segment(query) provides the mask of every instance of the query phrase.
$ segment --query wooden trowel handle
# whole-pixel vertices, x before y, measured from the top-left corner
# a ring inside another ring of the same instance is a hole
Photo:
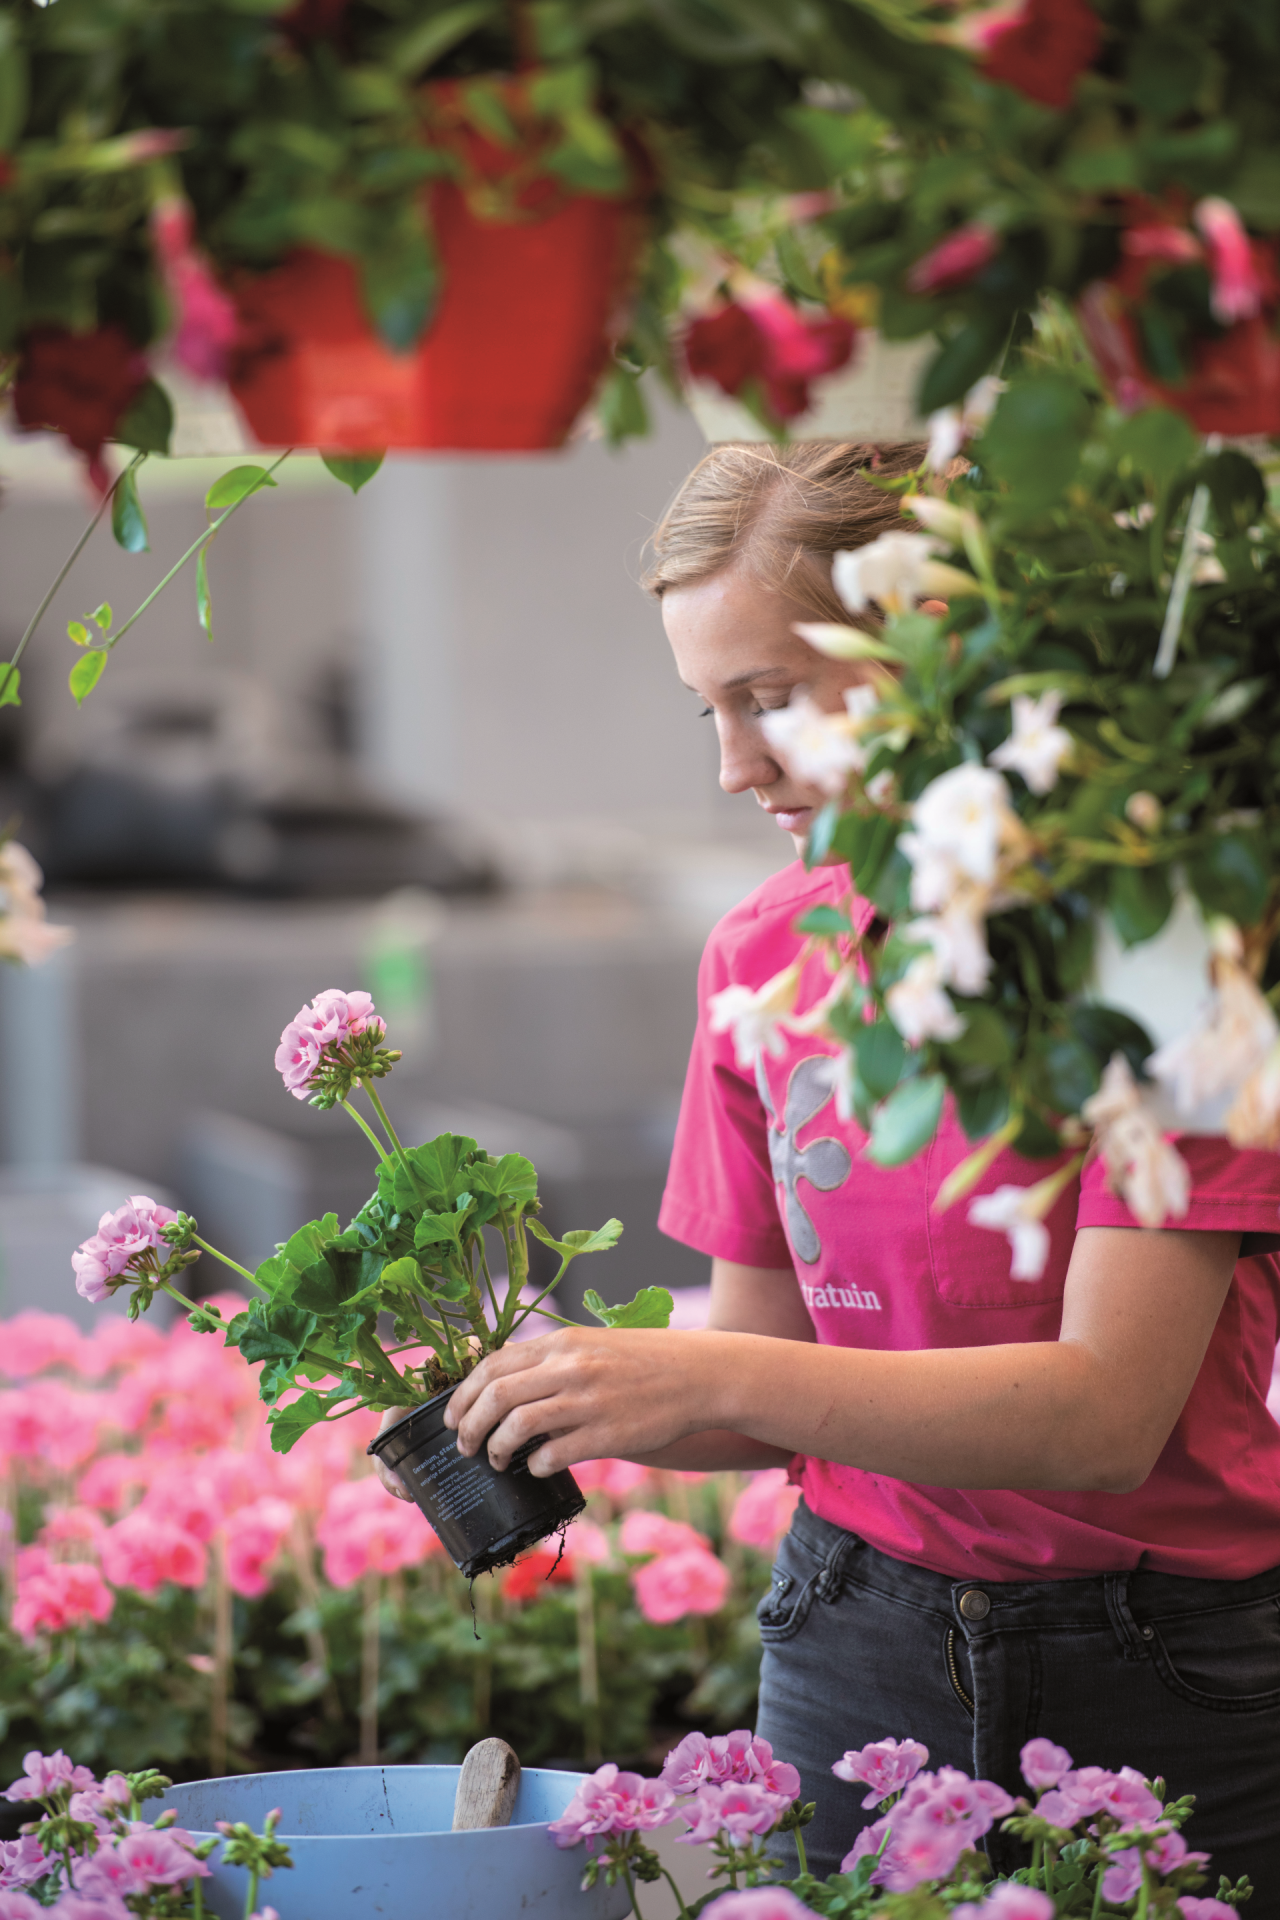
[[[454,1831],[501,1827],[510,1822],[520,1779],[521,1765],[513,1749],[500,1738],[490,1737],[473,1746],[464,1759],[458,1779],[452,1827]]]

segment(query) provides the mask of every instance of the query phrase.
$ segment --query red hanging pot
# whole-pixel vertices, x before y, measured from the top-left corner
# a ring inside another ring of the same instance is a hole
[[[447,82],[428,91],[428,138],[450,147],[463,162],[466,183],[436,182],[425,198],[444,281],[439,306],[422,341],[403,355],[384,345],[364,313],[356,271],[345,257],[301,248],[267,274],[237,276],[232,288],[242,322],[242,343],[229,384],[250,429],[264,446],[300,445],[353,453],[385,448],[493,451],[539,450],[560,446],[592,394],[616,334],[644,232],[638,200],[572,192],[540,170],[538,141],[516,149],[499,146],[462,123],[457,87]],[[507,83],[516,105],[525,81]]]
[[[1149,261],[1127,260],[1113,277],[1089,285],[1076,306],[1084,335],[1106,383],[1126,412],[1157,403],[1180,413],[1203,432],[1233,436],[1280,434],[1280,339],[1276,335],[1277,310],[1270,300],[1262,313],[1236,323],[1220,335],[1203,337],[1190,348],[1188,377],[1177,383],[1159,380],[1146,365],[1138,316],[1151,268]]]

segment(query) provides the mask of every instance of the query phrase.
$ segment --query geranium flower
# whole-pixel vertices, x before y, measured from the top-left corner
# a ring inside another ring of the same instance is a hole
[[[96,1566],[85,1562],[54,1563],[46,1569],[18,1582],[12,1613],[13,1629],[23,1638],[30,1639],[40,1632],[60,1632],[75,1627],[106,1620],[113,1610],[114,1598]]]
[[[12,1890],[27,1886],[42,1878],[49,1869],[50,1864],[37,1838],[32,1835],[25,1835],[16,1840],[0,1843],[0,1890]]]
[[[1058,690],[1049,689],[1037,699],[1027,695],[1014,695],[1012,703],[1012,730],[1009,738],[988,756],[988,766],[1019,773],[1032,793],[1046,795],[1057,783],[1062,764],[1072,751],[1075,744],[1071,733],[1056,724],[1063,697]]]
[[[314,996],[284,1029],[273,1061],[288,1090],[298,1099],[306,1101],[316,1082],[321,1068],[353,1039],[367,1034],[380,1041],[385,1035],[385,1022],[377,1014],[368,992],[328,989]]]
[[[707,1782],[697,1787],[692,1802],[682,1810],[690,1824],[688,1832],[677,1837],[680,1842],[688,1844],[707,1844],[723,1834],[736,1846],[746,1845],[751,1839],[769,1834],[791,1806],[791,1797],[773,1791],[757,1782]]]
[[[560,1848],[572,1847],[588,1836],[655,1830],[669,1823],[675,1812],[675,1793],[662,1779],[645,1779],[634,1773],[620,1771],[616,1764],[606,1763],[580,1785],[564,1813],[547,1828]]]
[[[909,290],[921,294],[950,291],[967,283],[991,261],[999,250],[1000,236],[989,223],[975,221],[961,226],[948,235],[911,266],[906,277]]]
[[[779,1057],[785,1050],[787,1041],[783,1023],[794,1010],[801,972],[799,964],[792,964],[755,990],[740,984],[731,984],[711,996],[708,1002],[709,1022],[713,1034],[732,1030],[737,1064],[745,1070],[753,1070],[763,1052]]]
[[[188,1588],[198,1588],[204,1584],[207,1562],[205,1545],[178,1526],[137,1508],[107,1530],[102,1537],[101,1558],[104,1576],[115,1587],[130,1587],[147,1596],[168,1582]]]
[[[709,1615],[718,1612],[726,1601],[732,1582],[729,1571],[714,1553],[702,1547],[689,1547],[673,1553],[662,1554],[636,1570],[631,1578],[642,1616],[654,1624],[669,1624],[689,1614]]]
[[[22,1380],[56,1367],[79,1371],[83,1359],[85,1340],[79,1329],[65,1316],[29,1308],[4,1321],[4,1339],[0,1344],[0,1373],[11,1380]]]
[[[902,979],[886,989],[885,1002],[890,1020],[910,1046],[917,1047],[927,1040],[944,1042],[956,1040],[964,1033],[966,1023],[942,987],[942,967],[936,951],[918,957],[910,963]]]
[[[800,1773],[788,1763],[775,1760],[770,1742],[744,1728],[710,1738],[698,1731],[685,1736],[666,1756],[661,1776],[676,1793],[693,1793],[704,1784],[759,1784],[791,1801],[800,1793]]]
[[[134,1194],[119,1208],[100,1217],[97,1233],[84,1241],[71,1258],[78,1293],[95,1305],[108,1296],[132,1269],[144,1266],[147,1253],[160,1252],[167,1258],[171,1250],[163,1238],[163,1228],[177,1222],[178,1214],[145,1195]]]
[[[573,1567],[567,1556],[542,1548],[535,1548],[503,1573],[500,1589],[505,1600],[522,1605],[541,1596],[548,1584],[573,1585]]]
[[[24,1773],[4,1791],[3,1797],[10,1802],[48,1798],[66,1787],[80,1792],[96,1785],[95,1777],[87,1767],[75,1765],[60,1748],[47,1756],[38,1750],[28,1751],[23,1760]]]
[[[790,1482],[785,1468],[774,1468],[755,1473],[738,1496],[730,1515],[728,1526],[729,1537],[766,1555],[771,1555],[779,1541],[789,1528],[800,1498],[799,1488]]]
[[[870,1789],[862,1803],[864,1809],[869,1809],[906,1787],[929,1761],[928,1749],[920,1743],[909,1739],[899,1741],[887,1738],[865,1745],[862,1749],[847,1751],[839,1761],[833,1763],[831,1770],[836,1777],[849,1783],[863,1783]]]
[[[1034,1791],[1056,1786],[1074,1764],[1069,1753],[1046,1738],[1040,1737],[1027,1742],[1021,1750],[1020,1767],[1024,1780]]]
[[[963,1903],[952,1910],[953,1920],[1053,1920],[1057,1910],[1051,1897],[1041,1890],[1012,1882],[1003,1882],[993,1888],[981,1904]]]
[[[1055,110],[1065,110],[1072,102],[1076,80],[1094,62],[1101,44],[1102,26],[1086,0],[1022,0],[1022,4],[997,6],[968,24],[964,36],[981,49],[984,74]]]
[[[1239,1910],[1215,1898],[1184,1895],[1177,1900],[1177,1907],[1186,1920],[1239,1920]]]
[[[787,1888],[780,1886],[762,1886],[723,1893],[702,1910],[706,1920],[758,1920],[811,1920],[813,1910],[805,1905]]]
[[[376,1482],[366,1477],[334,1486],[315,1534],[324,1552],[325,1577],[340,1590],[355,1584],[368,1570],[387,1575],[418,1564],[442,1549],[437,1536],[417,1508],[386,1494]]]

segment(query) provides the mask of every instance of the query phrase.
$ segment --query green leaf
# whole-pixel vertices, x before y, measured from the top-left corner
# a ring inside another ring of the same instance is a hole
[[[650,416],[638,375],[630,369],[615,362],[608,372],[596,396],[596,413],[608,445],[614,449],[628,439],[646,437],[651,431]]]
[[[793,228],[784,228],[775,239],[775,250],[779,265],[788,283],[804,298],[825,303],[826,297],[808,261]]]
[[[245,464],[229,470],[213,482],[205,497],[205,508],[211,512],[220,512],[237,504],[255,492],[267,487],[274,488],[277,483],[263,467]]]
[[[251,1304],[235,1343],[248,1363],[255,1364],[261,1361],[283,1361],[295,1366],[317,1325],[317,1315],[290,1304],[256,1301]]]
[[[1152,1050],[1152,1041],[1145,1029],[1127,1014],[1105,1005],[1089,1003],[1072,1007],[1068,1016],[1070,1026],[1080,1041],[1093,1055],[1100,1072],[1117,1051],[1125,1056],[1135,1076],[1141,1077],[1144,1062]]]
[[[312,1389],[306,1389],[289,1406],[273,1408],[267,1417],[272,1450],[278,1453],[287,1453],[302,1435],[325,1418],[326,1407],[319,1394]]]
[[[1132,946],[1152,937],[1163,927],[1172,910],[1173,898],[1167,871],[1161,867],[1117,867],[1113,871],[1108,890],[1108,909],[1117,933],[1125,946]]]
[[[1189,884],[1206,911],[1227,916],[1247,928],[1261,919],[1267,905],[1269,880],[1264,843],[1259,836],[1236,832],[1215,836],[1203,850],[1186,861],[1186,873]]]
[[[213,636],[211,598],[208,578],[207,561],[207,546],[200,549],[197,559],[196,576],[196,592],[198,623],[212,641]]]
[[[78,705],[82,705],[99,680],[107,662],[108,653],[101,649],[94,649],[85,653],[74,663],[69,676],[69,687]]]
[[[20,668],[10,664],[0,664],[0,707],[11,705],[20,707],[21,703],[19,688],[21,677]]]
[[[978,379],[988,372],[1002,349],[1008,334],[1008,315],[984,314],[949,339],[925,370],[917,401],[917,413],[924,415],[961,400]]]
[[[1214,510],[1225,531],[1242,533],[1264,512],[1267,502],[1267,485],[1255,462],[1235,448],[1228,448],[1205,461],[1199,475],[1208,484]]]
[[[661,1287],[645,1287],[631,1301],[619,1307],[608,1307],[595,1289],[584,1290],[583,1307],[605,1325],[612,1328],[664,1328],[668,1326],[674,1302],[670,1292]]]
[[[155,379],[147,379],[141,387],[123,416],[117,421],[113,436],[116,440],[141,452],[168,455],[174,419],[172,404],[164,388]]]
[[[806,934],[826,936],[848,936],[852,931],[847,913],[830,906],[824,905],[810,909],[794,923],[795,931]]]
[[[90,645],[92,637],[84,624],[77,621],[70,621],[67,627],[68,636],[77,646],[86,647]]]
[[[381,1286],[390,1290],[401,1290],[416,1293],[424,1289],[424,1278],[418,1262],[410,1256],[404,1256],[383,1266],[380,1277]]]
[[[537,1204],[537,1173],[531,1162],[522,1155],[511,1153],[487,1163],[479,1161],[468,1170],[468,1177],[476,1194],[489,1194],[503,1204],[504,1211],[529,1209]]]
[[[1092,1052],[1074,1038],[1062,1036],[1043,1046],[1036,1061],[1048,1106],[1061,1115],[1074,1115],[1097,1089],[1100,1075]]]
[[[1009,1115],[1008,1089],[995,1077],[987,1077],[972,1084],[961,1084],[956,1091],[956,1111],[967,1137],[972,1140],[985,1138],[1005,1123]]]
[[[385,452],[356,455],[337,453],[326,453],[322,451],[320,456],[325,468],[356,495],[379,470],[385,459]]]
[[[113,622],[113,612],[109,603],[103,602],[98,605],[88,617],[104,634],[109,632]]]
[[[112,501],[112,531],[117,544],[129,553],[149,552],[148,530],[138,491],[135,471],[128,468],[119,480]]]
[[[499,0],[465,0],[459,4],[434,13],[402,33],[391,43],[387,64],[396,75],[405,80],[414,80],[467,36],[496,17],[500,11]]]
[[[1112,451],[1117,460],[1131,460],[1136,468],[1158,484],[1164,485],[1194,460],[1199,448],[1199,440],[1190,424],[1180,415],[1162,407],[1149,407],[1124,419],[1112,437]]]
[[[987,1003],[956,999],[956,1005],[966,1021],[964,1033],[956,1040],[943,1046],[943,1054],[948,1063],[956,1067],[987,1070],[998,1069],[1011,1059],[1013,1052],[1013,1039],[1004,1021],[996,1010]]]
[[[13,17],[9,16],[0,28],[0,141],[0,151],[9,152],[19,143],[27,113],[29,93],[28,61],[25,49],[15,43]]]
[[[886,1100],[898,1084],[906,1057],[905,1040],[886,1017],[873,1024],[862,1024],[854,1040],[858,1074],[872,1100]]]
[[[594,1230],[570,1230],[560,1239],[554,1238],[535,1219],[527,1221],[527,1229],[538,1241],[557,1252],[567,1261],[581,1254],[607,1250],[615,1245],[623,1232],[622,1222],[611,1217],[601,1228]]]
[[[901,1165],[913,1158],[933,1137],[941,1114],[946,1084],[940,1073],[917,1077],[900,1084],[888,1099],[874,1114],[871,1140],[864,1151],[867,1158],[884,1167]]]
[[[995,475],[1006,483],[1019,506],[1032,509],[1046,506],[1059,497],[1077,473],[1082,445],[1090,423],[1089,403],[1075,382],[1061,373],[1044,373],[1015,381],[1002,396],[993,417],[981,436],[981,458]]]
[[[339,1226],[337,1214],[330,1212],[318,1220],[309,1222],[295,1232],[280,1250],[284,1260],[300,1271],[323,1257],[328,1246],[339,1236]]]

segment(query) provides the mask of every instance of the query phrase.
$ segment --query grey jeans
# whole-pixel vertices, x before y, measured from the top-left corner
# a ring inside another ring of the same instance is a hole
[[[829,1770],[844,1751],[884,1737],[920,1739],[929,1749],[931,1767],[947,1764],[1023,1793],[1017,1758],[1025,1741],[1043,1735],[1068,1749],[1077,1765],[1133,1766],[1150,1779],[1163,1774],[1172,1798],[1193,1791],[1198,1806],[1185,1831],[1189,1844],[1213,1855],[1203,1893],[1216,1893],[1218,1873],[1251,1875],[1256,1890],[1246,1920],[1280,1920],[1280,1568],[1237,1583],[1140,1572],[1046,1582],[959,1582],[891,1558],[812,1514],[802,1503],[779,1551],[771,1588],[758,1608],[763,1649],[758,1730],[802,1775],[804,1799],[818,1801],[818,1815],[805,1837],[812,1872],[833,1873],[861,1827],[876,1817],[860,1805],[865,1789],[841,1783]],[[1000,1871],[1021,1864],[1021,1851],[996,1829],[987,1848]]]

